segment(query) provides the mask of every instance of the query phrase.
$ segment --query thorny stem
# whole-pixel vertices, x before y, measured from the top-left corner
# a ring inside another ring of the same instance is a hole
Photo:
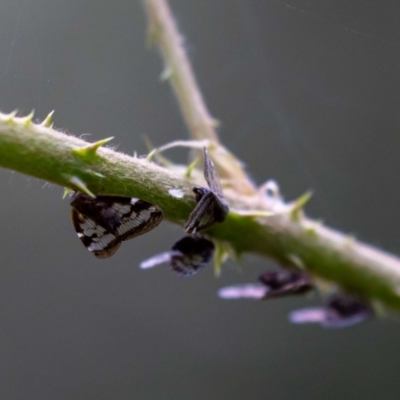
[[[149,22],[148,35],[149,41],[157,43],[164,60],[164,68],[163,77],[169,80],[176,96],[191,137],[196,140],[207,140],[218,144],[219,140],[215,129],[216,121],[209,112],[197,83],[184,47],[184,40],[178,29],[166,0],[143,0]],[[237,192],[244,194],[254,194],[255,187],[245,173],[239,160],[223,147],[217,147],[218,153],[215,158],[214,162],[221,178],[229,180]]]
[[[154,42],[158,44],[164,59],[165,65],[162,77],[170,80],[182,111],[183,116],[193,138],[193,139],[198,140],[206,139],[211,141],[218,142],[218,137],[215,130],[216,122],[210,114],[205,103],[201,92],[198,86],[188,58],[184,48],[184,39],[178,30],[166,0],[145,0],[144,3],[149,19],[148,37],[149,41]]]
[[[164,57],[167,71],[188,126],[194,138],[201,140],[205,138],[212,142],[209,149],[225,187],[224,193],[232,209],[241,210],[247,213],[230,212],[224,224],[217,224],[207,232],[216,242],[239,253],[250,252],[273,258],[283,266],[295,266],[305,268],[317,276],[336,283],[346,290],[367,299],[380,302],[400,312],[400,259],[319,224],[305,217],[301,209],[301,200],[293,207],[270,198],[255,188],[246,175],[237,159],[223,147],[218,144],[214,121],[208,112],[197,85],[182,44],[182,40],[165,0],[144,0],[150,23],[150,30]],[[31,116],[24,119],[0,114],[0,166],[17,171],[66,187],[96,193],[138,197],[162,207],[167,219],[183,226],[194,206],[194,202],[191,190],[194,185],[203,184],[198,175],[191,179],[186,178],[186,168],[165,169],[143,159],[134,158],[99,146],[100,142],[92,145],[75,137],[58,132],[50,128],[51,118],[47,118],[42,125],[33,125]],[[275,216],[262,217],[262,211],[275,211]],[[180,198],[171,195],[181,191],[184,197]],[[169,189],[175,189],[170,195]]]
[[[224,223],[215,225],[207,233],[218,242],[232,248],[236,253],[250,252],[273,258],[283,266],[301,266],[318,276],[337,283],[346,290],[372,301],[378,301],[400,312],[400,259],[358,241],[306,218],[301,211],[270,197],[262,193],[244,196],[229,188],[224,194],[232,210],[275,211],[275,215],[267,217],[252,217],[231,211]],[[131,157],[100,146],[94,153],[89,143],[75,137],[58,132],[42,125],[35,125],[31,122],[32,116],[24,119],[7,116],[0,114],[0,166],[24,173],[59,185],[75,188],[77,182],[87,186],[93,193],[109,194],[138,197],[160,206],[168,220],[183,225],[194,206],[191,190],[194,185],[203,184],[200,178],[195,177],[190,180],[184,177],[186,169],[167,170],[145,160]],[[168,189],[180,189],[185,195],[181,198],[172,196]]]
[[[298,229],[310,228],[309,233],[315,236],[315,243],[323,243],[331,256],[330,263],[325,256],[318,265],[312,261],[318,252],[311,256],[311,247],[303,248],[306,252],[301,251],[301,264],[317,274],[336,281],[349,290],[365,294],[364,290],[358,290],[363,284],[376,286],[375,275],[376,269],[388,272],[387,277],[394,273],[390,280],[396,298],[400,295],[399,276],[400,271],[399,259],[387,255],[377,250],[353,241],[339,233],[317,225],[312,221],[302,218],[297,227],[291,223],[284,228],[278,224],[269,232],[273,235],[272,241],[276,244],[278,226],[283,239],[280,250],[286,251],[286,256],[282,258],[276,252],[275,256],[283,263],[288,256],[288,248],[284,250],[288,243],[290,235],[286,236],[289,231],[293,233]],[[177,27],[167,0],[143,0],[149,21],[149,30],[150,36],[158,45],[165,64],[166,77],[170,77],[170,82],[178,99],[184,119],[187,123],[192,138],[199,140],[209,139],[218,140],[213,123],[195,79],[183,45],[183,39]],[[255,195],[255,189],[243,169],[239,161],[231,153],[227,158],[223,152],[215,158],[216,165],[222,178],[226,178],[236,193],[251,196]],[[232,233],[230,226],[226,222],[224,240]],[[255,232],[251,232],[248,237],[243,231],[242,240],[248,239],[252,242]],[[275,219],[281,222],[289,220],[277,218],[266,220],[267,224]],[[274,247],[273,243],[265,242],[263,248]],[[297,258],[300,254],[295,251],[292,255]]]

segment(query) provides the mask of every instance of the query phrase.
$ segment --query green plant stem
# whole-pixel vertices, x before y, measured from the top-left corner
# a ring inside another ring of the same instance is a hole
[[[150,42],[157,44],[164,62],[164,70],[162,77],[166,80],[168,79],[174,92],[181,110],[182,116],[188,128],[190,136],[196,140],[206,140],[218,144],[219,140],[216,130],[217,122],[211,115],[207,107],[197,82],[184,46],[184,40],[178,29],[167,1],[163,0],[143,0],[144,7],[148,18],[148,37]],[[254,185],[245,173],[239,160],[224,147],[220,147],[218,155],[214,160],[216,167],[221,178],[229,180],[237,193],[248,194],[254,194],[255,190]]]
[[[166,219],[178,224],[183,225],[194,206],[194,200],[190,190],[196,184],[202,184],[199,178],[186,179],[184,168],[166,169],[145,160],[128,156],[106,148],[98,148],[94,154],[76,152],[90,144],[82,140],[30,122],[25,119],[10,118],[0,114],[0,166],[7,168],[63,186],[74,188],[74,177],[85,183],[93,193],[99,193],[138,197],[158,205],[163,209]],[[233,211],[223,224],[217,224],[207,232],[211,237],[230,246],[238,253],[250,252],[273,258],[283,266],[302,266],[317,276],[335,282],[346,290],[372,301],[378,301],[400,312],[400,259],[369,246],[338,232],[318,224],[299,213],[281,212],[269,217],[249,217]],[[225,194],[232,208],[238,210],[274,210],[261,194],[246,197],[228,189]],[[168,189],[181,189],[184,195],[181,199],[169,195]]]
[[[161,52],[165,63],[164,71],[161,77],[164,79],[169,79],[172,87],[175,93],[182,112],[183,117],[193,138],[197,140],[207,139],[218,143],[218,137],[215,130],[216,122],[209,112],[205,103],[201,92],[198,86],[183,44],[184,40],[178,30],[169,7],[167,1],[163,0],[144,0],[143,2],[149,18],[149,24],[148,37],[149,41],[158,43]]]

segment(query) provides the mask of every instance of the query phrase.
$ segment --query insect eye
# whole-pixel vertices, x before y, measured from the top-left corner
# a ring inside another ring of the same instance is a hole
[[[209,190],[205,188],[201,187],[195,187],[194,186],[193,191],[195,194],[195,199],[197,203],[198,203],[205,194],[205,193],[209,192]]]

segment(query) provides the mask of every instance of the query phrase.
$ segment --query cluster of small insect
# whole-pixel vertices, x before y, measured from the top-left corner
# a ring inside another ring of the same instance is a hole
[[[83,193],[76,193],[71,202],[72,209],[71,213],[73,225],[80,239],[86,248],[98,258],[108,258],[116,252],[123,242],[148,232],[157,227],[163,219],[163,212],[159,207],[140,199],[115,196],[99,196],[93,197]],[[156,255],[140,263],[141,269],[147,269],[163,263],[168,263],[172,271],[181,276],[190,276],[196,273],[210,261],[214,252],[214,244],[199,233],[216,223],[224,221],[229,211],[228,205],[223,193],[221,185],[213,164],[205,147],[204,150],[204,174],[208,187],[193,187],[197,204],[184,227],[188,234],[174,244],[170,250]],[[266,272],[259,276],[259,284],[241,284],[220,289],[219,296],[224,299],[250,298],[255,299],[268,299],[291,295],[300,295],[311,291],[314,287],[311,277],[303,271],[286,269]],[[337,328],[350,326],[363,321],[373,314],[372,308],[361,300],[342,294],[336,294],[327,300],[323,307],[308,308],[294,311],[289,314],[289,320],[296,324],[317,323],[326,328]]]
[[[219,296],[224,299],[237,299],[244,298],[261,300],[291,295],[297,295],[304,294],[311,291],[314,287],[310,276],[305,272],[298,270],[280,270],[266,272],[259,276],[260,284],[246,284],[231,286],[220,289]],[[348,327],[361,322],[367,319],[373,315],[373,311],[370,305],[361,300],[346,294],[336,294],[327,299],[325,305],[321,307],[307,308],[294,311],[289,314],[289,320],[293,323],[300,324],[313,323],[317,323],[326,328],[339,328]]]
[[[163,212],[159,207],[140,199],[115,196],[98,196],[94,197],[81,193],[76,193],[73,197],[71,203],[72,210],[71,215],[73,224],[78,236],[86,248],[98,258],[107,258],[113,255],[121,245],[125,241],[146,233],[157,227],[163,219]],[[209,240],[201,236],[198,232],[207,229],[216,222],[223,222],[228,213],[229,208],[223,194],[220,182],[206,148],[204,148],[204,175],[209,187],[197,187],[193,189],[197,204],[190,216],[185,227],[186,232],[193,235],[186,236],[175,243],[170,251],[155,256],[141,263],[141,268],[146,269],[165,262],[169,263],[172,270],[182,276],[189,276],[194,274],[211,260],[214,250],[214,244]]]

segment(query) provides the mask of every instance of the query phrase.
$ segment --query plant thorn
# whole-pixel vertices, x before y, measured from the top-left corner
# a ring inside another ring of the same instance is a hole
[[[4,116],[4,122],[9,123],[14,122],[14,119],[18,112],[18,110],[15,110],[11,112],[12,113],[6,114]]]
[[[199,162],[199,158],[197,156],[188,166],[185,173],[185,178],[190,178],[193,170],[198,163]]]
[[[53,109],[46,117],[41,124],[41,126],[48,127],[46,128],[51,128],[53,126],[52,119],[53,116],[55,111]]]
[[[73,153],[76,155],[86,159],[94,158],[96,155],[96,151],[102,146],[115,138],[113,137],[109,137],[87,145],[87,146],[81,148],[77,148],[73,149]]]
[[[65,199],[73,190],[69,188],[65,187],[64,190],[62,198]]]
[[[34,110],[33,110],[25,117],[20,118],[20,122],[25,126],[27,126],[27,127],[32,125],[32,121],[34,116]]]
[[[157,150],[155,147],[154,149],[150,151],[146,158],[147,161],[150,162],[151,162],[153,157],[157,151]]]
[[[294,222],[299,221],[299,220],[302,214],[302,211],[305,205],[310,199],[311,198],[313,193],[311,191],[307,191],[290,205],[290,209],[289,210],[291,218]]]
[[[69,181],[70,183],[82,192],[93,198],[96,198],[96,196],[89,190],[87,186],[79,177],[74,176],[69,179]]]

